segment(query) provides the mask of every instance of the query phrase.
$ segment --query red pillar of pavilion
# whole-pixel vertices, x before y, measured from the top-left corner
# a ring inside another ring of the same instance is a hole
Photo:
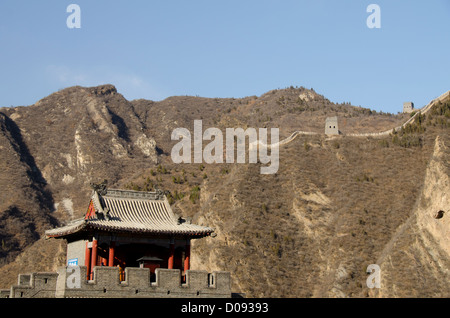
[[[190,240],[188,240],[186,241],[185,252],[184,269],[185,273],[190,267]]]
[[[87,279],[89,279],[91,270],[90,264],[91,266],[91,249],[89,247],[89,243],[87,240],[86,244],[85,253],[85,265],[87,268]]]
[[[174,239],[171,239],[170,242],[169,251],[168,268],[169,269],[173,269],[174,259],[174,254],[175,248]]]
[[[111,241],[109,247],[109,254],[108,265],[109,267],[113,267],[114,265],[114,256],[115,246],[115,242],[113,241]]]

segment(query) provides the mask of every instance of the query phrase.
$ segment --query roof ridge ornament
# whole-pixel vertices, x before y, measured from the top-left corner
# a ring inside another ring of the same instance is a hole
[[[108,183],[107,179],[104,179],[101,183],[95,184],[97,183],[90,183],[91,188],[100,195],[102,196],[107,194],[107,183]]]
[[[163,190],[158,188],[156,188],[156,192],[155,190],[157,197],[158,200],[163,200],[165,196],[165,194]]]

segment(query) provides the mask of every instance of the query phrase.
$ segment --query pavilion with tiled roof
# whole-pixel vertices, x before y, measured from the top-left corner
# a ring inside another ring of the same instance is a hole
[[[117,266],[123,269],[127,267],[149,267],[152,274],[157,267],[188,271],[190,262],[190,240],[209,236],[214,232],[213,228],[192,224],[186,220],[175,216],[165,196],[162,191],[148,192],[109,189],[105,188],[101,190],[95,189],[92,194],[87,211],[84,217],[73,221],[66,225],[46,231],[46,238],[62,238],[67,240],[67,265],[85,265],[88,269],[88,279],[92,279],[92,273],[94,266]]]

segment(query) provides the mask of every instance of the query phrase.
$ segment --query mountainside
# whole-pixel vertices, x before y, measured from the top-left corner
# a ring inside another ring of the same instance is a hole
[[[0,195],[0,231],[1,243],[0,256],[1,264],[12,260],[26,246],[37,240],[42,232],[48,227],[56,224],[52,214],[52,198],[39,171],[33,158],[21,137],[19,129],[11,119],[0,113],[0,147],[1,153],[0,168],[1,172],[0,177],[1,190]]]
[[[26,107],[0,108],[0,264],[3,274],[0,280],[0,288],[8,288],[16,282],[18,272],[54,270],[65,262],[63,242],[43,239],[43,231],[82,216],[86,211],[92,184],[107,179],[109,187],[142,190],[165,189],[175,213],[192,218],[194,223],[214,227],[218,236],[195,241],[192,246],[192,269],[231,271],[234,291],[255,297],[450,297],[449,201],[450,99],[438,103],[425,115],[418,114],[412,124],[391,135],[377,138],[349,136],[345,134],[387,131],[410,119],[410,114],[387,114],[345,104],[335,104],[313,90],[292,87],[245,98],[210,98],[178,96],[159,101],[139,100],[127,101],[111,84],[96,87],[72,87],[64,89]],[[260,174],[261,163],[224,164],[174,164],[170,156],[172,147],[178,142],[170,140],[174,128],[186,128],[192,133],[194,120],[202,120],[203,128],[216,127],[225,132],[226,128],[280,128],[280,141],[296,131],[313,131],[316,135],[300,135],[279,149],[279,168],[276,174]],[[381,268],[381,289],[369,289],[366,285],[368,264],[378,264]],[[323,135],[325,118],[338,115],[340,136]]]

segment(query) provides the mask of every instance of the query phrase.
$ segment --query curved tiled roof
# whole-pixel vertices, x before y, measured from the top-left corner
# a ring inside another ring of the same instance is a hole
[[[214,231],[212,228],[191,224],[181,219],[177,219],[173,213],[169,204],[166,198],[162,193],[154,192],[145,192],[118,190],[107,190],[107,193],[102,195],[94,191],[90,201],[96,214],[88,212],[84,218],[76,220],[66,226],[46,231],[47,237],[60,237],[86,230],[98,230],[111,232],[130,233],[141,233],[196,236],[201,237],[209,235]]]

